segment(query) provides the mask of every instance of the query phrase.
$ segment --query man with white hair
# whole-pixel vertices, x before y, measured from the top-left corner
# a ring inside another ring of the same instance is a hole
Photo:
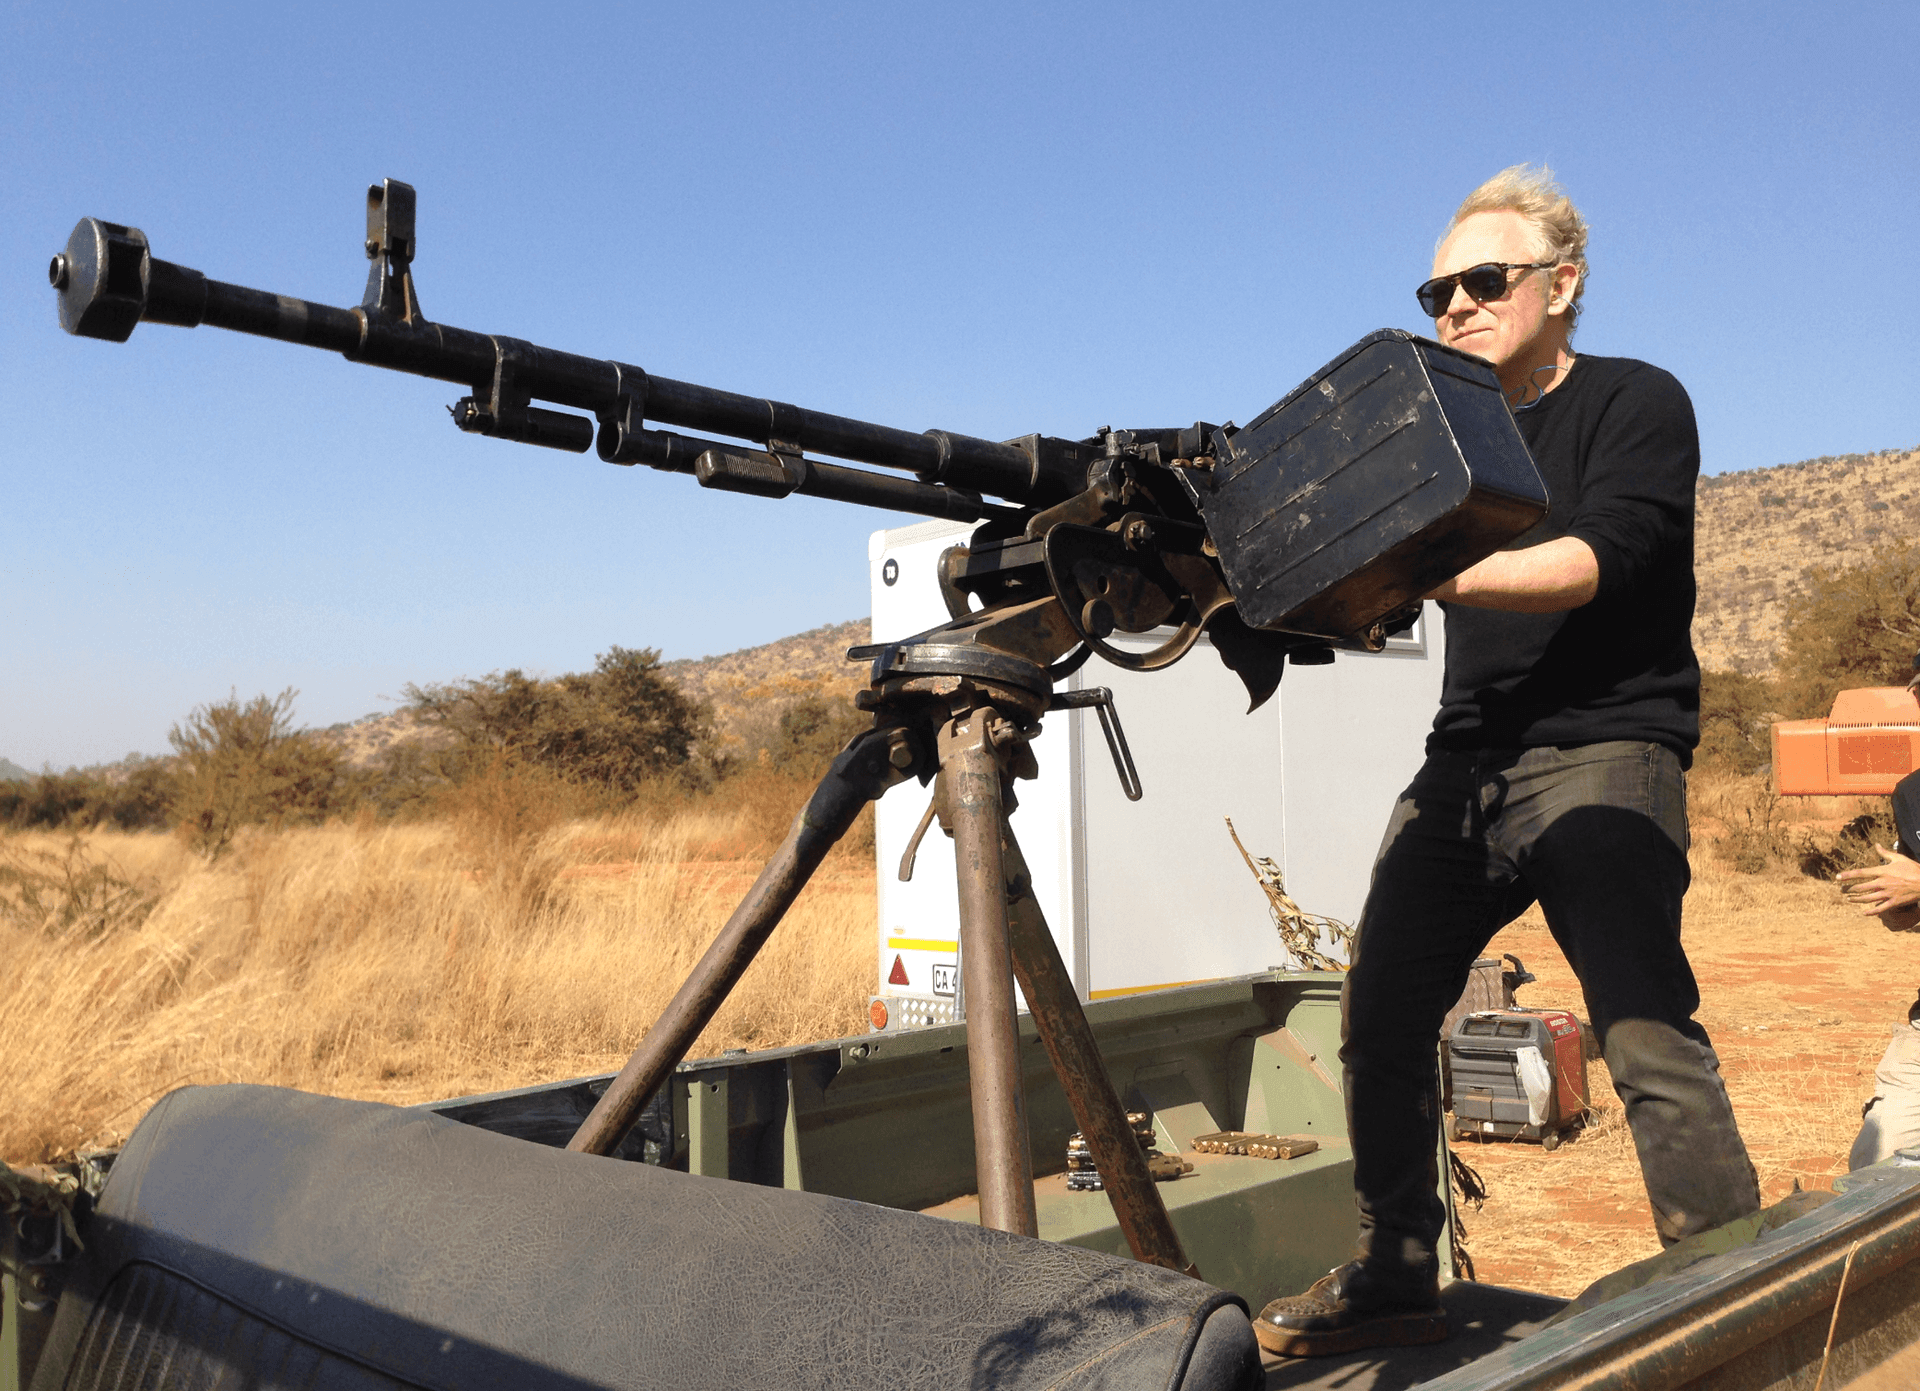
[[[1424,764],[1394,808],[1378,857],[1343,995],[1345,1091],[1360,1228],[1357,1257],[1299,1296],[1272,1301],[1254,1322],[1263,1346],[1296,1357],[1447,1337],[1436,1277],[1445,1210],[1440,1197],[1436,1036],[1491,936],[1536,901],[1583,987],[1587,1009],[1632,1131],[1659,1235],[1666,1244],[1757,1211],[1758,1187],[1705,1031],[1693,1018],[1699,992],[1680,941],[1681,900],[1689,881],[1684,773],[1698,740],[1699,667],[1691,647],[1693,509],[1700,450],[1690,400],[1672,375],[1637,360],[1574,354],[1571,343],[1586,279],[1586,224],[1546,170],[1514,166],[1477,188],[1455,213],[1417,297],[1441,342],[1489,360],[1549,491],[1550,511],[1533,530],[1434,591],[1446,614],[1446,677]]]

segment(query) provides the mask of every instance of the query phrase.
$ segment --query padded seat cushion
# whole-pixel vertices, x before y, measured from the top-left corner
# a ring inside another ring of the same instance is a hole
[[[419,1111],[238,1084],[174,1091],[149,1113],[116,1163],[88,1231],[88,1251],[62,1305],[35,1386],[277,1384],[299,1364],[306,1386],[535,1387],[924,1387],[1221,1388],[1258,1385],[1258,1354],[1238,1298],[1168,1271],[1088,1251],[842,1199],[719,1180],[533,1145]]]

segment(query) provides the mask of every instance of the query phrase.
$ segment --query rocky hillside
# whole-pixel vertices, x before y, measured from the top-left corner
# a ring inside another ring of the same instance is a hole
[[[1762,676],[1771,671],[1786,600],[1800,590],[1803,575],[1812,567],[1844,568],[1862,561],[1875,546],[1900,539],[1920,541],[1920,449],[1824,458],[1702,479],[1698,495],[1696,566],[1699,593],[1693,640],[1704,669],[1735,669]]]

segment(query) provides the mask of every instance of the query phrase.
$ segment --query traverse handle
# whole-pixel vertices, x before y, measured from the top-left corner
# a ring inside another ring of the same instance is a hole
[[[1141,801],[1143,789],[1119,719],[1111,690],[1106,687],[1095,687],[1079,691],[1055,692],[1051,698],[1049,709],[1095,709],[1124,794],[1131,801]]]

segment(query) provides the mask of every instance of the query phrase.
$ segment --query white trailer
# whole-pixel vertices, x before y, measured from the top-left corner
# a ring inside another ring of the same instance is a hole
[[[1379,654],[1339,653],[1329,666],[1289,666],[1275,698],[1249,714],[1245,689],[1204,640],[1174,668],[1148,674],[1128,673],[1094,658],[1067,682],[1070,689],[1110,687],[1145,793],[1138,803],[1125,798],[1094,711],[1055,711],[1033,744],[1041,776],[1014,785],[1019,805],[1011,818],[1054,936],[1083,1002],[1295,964],[1278,939],[1263,892],[1230,840],[1224,818],[1230,817],[1251,854],[1279,862],[1292,897],[1306,910],[1352,923],[1358,915],[1388,810],[1419,764],[1441,687],[1442,645],[1438,611],[1429,605],[1418,624]],[[911,882],[897,878],[902,856],[931,793],[911,781],[888,792],[875,809],[878,888],[876,1028],[922,1028],[964,1017],[958,993],[958,915],[951,844],[935,827],[922,841]],[[948,620],[935,578],[937,557],[972,528],[936,520],[872,534],[869,547],[874,641],[888,641],[923,631]],[[1113,644],[1147,650],[1165,635],[1114,635]]]

